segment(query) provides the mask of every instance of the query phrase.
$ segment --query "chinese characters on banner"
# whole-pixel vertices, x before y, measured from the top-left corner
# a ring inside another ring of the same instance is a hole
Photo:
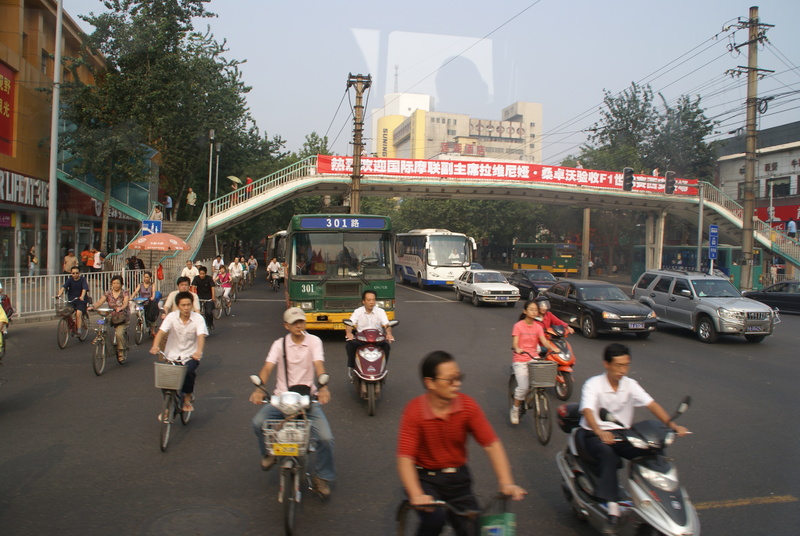
[[[385,159],[361,157],[361,171],[363,175],[382,175],[427,178],[447,177],[457,179],[504,180],[522,181],[549,184],[586,186],[622,190],[622,172],[614,172],[520,163],[455,161],[438,160]],[[318,174],[352,174],[352,157],[318,155]],[[636,175],[633,191],[650,191],[664,193],[664,178],[644,175]],[[675,195],[697,195],[696,180],[677,179]]]
[[[13,137],[14,82],[14,71],[5,64],[0,62],[0,153],[8,155],[12,155],[12,150],[11,141]]]

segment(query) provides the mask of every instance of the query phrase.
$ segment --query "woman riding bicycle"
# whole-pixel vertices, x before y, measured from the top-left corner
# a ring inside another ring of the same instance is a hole
[[[137,286],[133,292],[133,299],[142,299],[147,300],[142,303],[145,311],[145,316],[149,322],[155,322],[158,316],[158,304],[156,299],[155,301],[155,290],[152,278],[152,273],[149,271],[145,271],[143,275],[142,283]]]
[[[117,358],[119,363],[125,363],[127,349],[125,335],[129,317],[129,311],[128,306],[130,298],[130,294],[127,290],[123,290],[123,278],[119,275],[114,275],[111,280],[111,289],[101,296],[93,308],[97,309],[104,303],[114,310],[110,318],[110,321],[116,332],[117,351]]]
[[[218,274],[214,278],[217,283],[223,290],[222,299],[230,301],[230,296],[232,285],[232,278],[230,274],[224,265],[220,266]]]
[[[529,384],[528,363],[539,355],[539,345],[557,352],[555,347],[546,339],[543,327],[539,320],[539,309],[535,301],[526,301],[518,322],[514,324],[512,331],[513,368],[517,384],[514,394],[514,406],[510,411],[510,420],[513,425],[519,424],[519,409],[528,392]]]

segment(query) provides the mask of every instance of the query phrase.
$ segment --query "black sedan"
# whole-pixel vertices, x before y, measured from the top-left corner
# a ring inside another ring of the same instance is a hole
[[[759,301],[774,308],[778,308],[781,313],[791,313],[800,314],[800,281],[783,281],[760,290],[743,292],[743,296]]]
[[[546,290],[558,281],[549,271],[538,269],[521,269],[513,272],[508,279],[509,283],[517,287],[520,291],[521,300],[531,300],[538,296],[540,292]]]
[[[601,281],[565,280],[555,284],[544,293],[549,299],[554,314],[571,325],[579,328],[586,338],[594,338],[600,333],[633,333],[640,338],[646,338],[657,329],[657,319],[654,311],[647,306],[631,299],[615,285]]]

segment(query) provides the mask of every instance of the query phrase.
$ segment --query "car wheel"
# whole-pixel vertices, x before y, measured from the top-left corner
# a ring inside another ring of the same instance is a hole
[[[463,296],[460,291],[459,289],[455,289],[455,296],[458,301],[462,301],[463,300]]]
[[[480,305],[480,301],[476,293],[473,293],[472,296],[472,305],[476,307],[479,307]]]
[[[748,342],[753,343],[758,343],[762,342],[765,338],[767,336],[763,335],[745,335],[745,338]]]
[[[535,292],[532,290],[529,291],[528,299],[529,301],[533,301],[536,297]]]
[[[701,342],[708,343],[712,343],[716,342],[718,338],[718,334],[713,322],[709,316],[703,316],[699,321],[697,327],[697,334]]]
[[[581,330],[584,337],[588,339],[592,339],[597,337],[597,334],[593,318],[589,314],[585,314],[581,320]]]

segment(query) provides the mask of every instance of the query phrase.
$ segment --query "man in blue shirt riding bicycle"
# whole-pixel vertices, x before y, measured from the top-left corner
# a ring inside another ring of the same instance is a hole
[[[89,287],[86,278],[81,275],[79,268],[76,266],[71,269],[70,275],[66,280],[59,292],[57,296],[61,297],[66,290],[67,296],[67,300],[76,308],[76,314],[77,324],[79,332],[87,327],[83,323],[83,316],[86,312],[86,297],[89,291]]]

